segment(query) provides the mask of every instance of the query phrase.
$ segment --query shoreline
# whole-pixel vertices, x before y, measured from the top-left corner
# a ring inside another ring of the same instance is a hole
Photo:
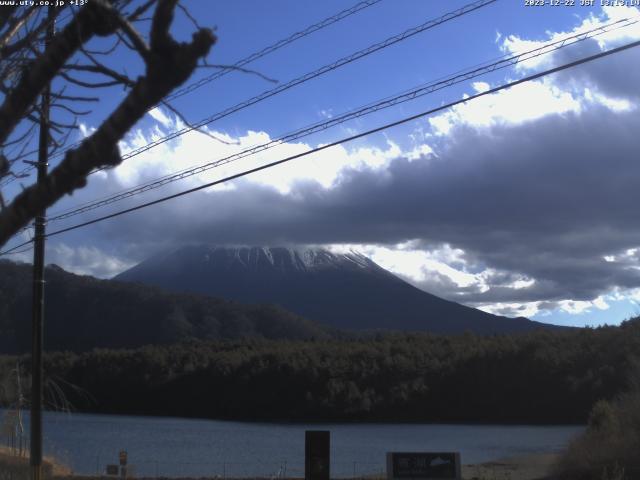
[[[549,478],[553,467],[560,455],[559,453],[539,453],[537,454],[521,455],[475,464],[462,465],[462,480],[469,480],[507,479],[512,480],[544,480]],[[83,475],[74,475],[69,468],[49,457],[44,460],[53,468],[52,477],[57,480],[94,480],[106,478],[105,476]],[[384,480],[386,476],[367,476],[365,477],[355,477],[363,480]],[[173,480],[195,480],[195,477],[161,477]],[[26,468],[29,459],[22,457],[17,463]],[[246,478],[236,478],[228,477],[224,480],[249,480]],[[295,477],[288,477],[279,480],[303,480]],[[0,448],[0,457],[4,456],[7,461],[6,452],[1,452]],[[220,480],[220,477],[209,477],[209,480]],[[139,480],[147,480],[146,477],[138,477]],[[199,476],[198,480],[207,480]]]
[[[461,470],[463,480],[480,480],[497,479],[520,480],[545,480],[550,478],[554,467],[560,457],[560,452],[517,455],[475,464],[463,464]],[[94,480],[108,478],[104,476],[73,474],[70,468],[62,464],[54,458],[47,456],[44,461],[52,469],[53,477],[57,480]],[[10,460],[16,468],[20,465],[24,468],[28,466],[28,457],[15,457],[11,455],[8,448],[0,445],[0,466]],[[366,475],[362,477],[354,477],[362,480],[384,480],[387,476],[371,475]],[[161,477],[173,480],[195,480],[195,477]],[[198,480],[222,480],[218,475],[209,477],[198,477]],[[249,480],[248,478],[232,477],[226,477],[225,480]],[[155,480],[155,477],[134,477],[140,480]],[[303,480],[296,477],[286,477],[278,480]],[[263,477],[267,480],[273,480],[273,477]],[[339,477],[347,479],[352,477]]]
[[[550,478],[554,466],[560,457],[562,453],[539,453],[535,454],[518,455],[514,456],[477,464],[462,465],[462,478],[465,480],[480,480],[498,478],[503,478],[511,480],[544,480]]]

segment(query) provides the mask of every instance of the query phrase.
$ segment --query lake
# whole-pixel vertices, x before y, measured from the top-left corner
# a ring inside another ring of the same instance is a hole
[[[93,474],[104,469],[107,464],[118,464],[118,452],[125,449],[136,476],[209,476],[232,477],[265,476],[304,476],[304,433],[306,429],[331,430],[331,477],[345,477],[384,472],[385,453],[389,451],[460,451],[462,463],[477,463],[508,456],[561,450],[572,437],[584,429],[579,426],[506,426],[484,425],[396,424],[272,424],[190,419],[47,412],[44,416],[44,454],[54,455],[79,474]]]

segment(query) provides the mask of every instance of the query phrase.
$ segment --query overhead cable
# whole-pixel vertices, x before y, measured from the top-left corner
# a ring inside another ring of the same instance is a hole
[[[328,120],[319,122],[231,155],[200,165],[169,174],[149,182],[127,189],[116,194],[82,204],[60,212],[49,217],[49,222],[60,221],[131,197],[204,172],[275,147],[284,143],[294,141],[354,119],[407,102],[480,76],[546,55],[584,40],[640,22],[640,17],[620,20],[616,22],[558,40],[528,51],[502,57],[496,62],[475,67],[396,95],[334,117]]]
[[[380,132],[459,105],[464,104],[485,96],[571,68],[636,47],[640,46],[640,41],[636,41],[605,51],[534,74],[525,77],[447,104],[413,115],[398,120],[315,148],[311,150],[297,154],[211,182],[148,202],[129,208],[125,209],[84,222],[48,233],[47,237],[58,235],[152,206],[233,180],[300,158],[376,133]]]

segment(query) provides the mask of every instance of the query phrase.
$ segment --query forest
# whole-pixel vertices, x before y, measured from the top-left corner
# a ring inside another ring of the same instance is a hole
[[[108,348],[135,348],[150,344],[170,344],[193,338],[208,340],[228,340],[248,337],[298,339],[329,336],[330,329],[301,317],[274,305],[247,305],[207,296],[165,292],[161,289],[140,284],[126,283],[72,274],[50,264],[46,270],[47,281],[46,324],[44,331],[44,345],[47,350],[83,352],[97,347]],[[17,354],[29,352],[31,343],[31,290],[32,274],[30,265],[0,260],[0,353]]]
[[[50,408],[70,408],[78,411],[272,421],[320,421],[548,423],[585,423],[593,405],[600,400],[610,400],[640,385],[640,317],[615,326],[555,331],[544,330],[518,335],[478,336],[471,334],[451,336],[381,333],[361,338],[321,338],[301,340],[273,340],[253,338],[222,341],[191,340],[172,345],[149,346],[133,349],[96,349],[85,353],[53,352],[45,357],[46,394]],[[4,378],[3,403],[11,403],[12,373],[19,364],[25,385],[29,376],[29,357],[5,356],[0,357],[0,378]]]

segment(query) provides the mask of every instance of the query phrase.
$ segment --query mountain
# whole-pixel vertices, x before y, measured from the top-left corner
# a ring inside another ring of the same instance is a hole
[[[249,303],[273,303],[305,317],[340,329],[363,330],[383,329],[409,331],[427,331],[437,333],[460,333],[467,331],[483,334],[521,332],[549,326],[523,318],[508,318],[490,314],[446,300],[425,292],[405,282],[364,256],[356,253],[338,254],[322,249],[297,249],[278,247],[219,247],[202,245],[185,247],[155,256],[116,276],[118,280],[154,285],[170,290],[203,294]]]
[[[67,350],[81,352],[97,347],[112,348],[136,347],[151,344],[170,344],[189,339],[213,340],[218,339],[262,338],[277,339],[303,339],[328,337],[327,329],[280,308],[267,305],[248,306],[207,296],[163,291],[159,288],[71,274],[54,265],[46,268],[44,345],[48,351]],[[0,260],[0,353],[22,353],[30,350],[31,316],[32,266]]]

